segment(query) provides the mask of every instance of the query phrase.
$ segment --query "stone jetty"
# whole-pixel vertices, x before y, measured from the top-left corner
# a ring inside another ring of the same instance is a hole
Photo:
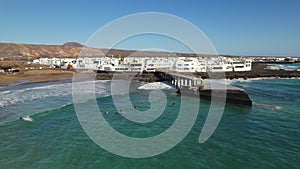
[[[178,89],[178,93],[182,95],[190,96],[194,97],[198,97],[215,101],[226,101],[226,103],[230,103],[249,106],[252,106],[252,102],[245,90],[240,88],[228,85],[222,82],[222,80],[207,80],[203,81],[203,79],[193,76],[189,76],[186,74],[182,74],[174,72],[160,70],[156,72],[156,76],[163,80],[168,81]]]

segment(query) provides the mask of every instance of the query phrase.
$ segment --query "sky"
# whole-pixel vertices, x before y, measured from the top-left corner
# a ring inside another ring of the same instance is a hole
[[[214,46],[219,54],[239,55],[280,56],[300,56],[300,0],[180,0],[118,0],[94,1],[74,0],[70,1],[56,0],[0,0],[0,42],[40,44],[52,44],[59,45],[69,41],[73,41],[85,44],[92,35],[102,27],[119,18],[132,14],[144,12],[155,12],[166,13],[174,15],[184,19],[194,25],[203,32]],[[136,49],[157,48],[169,51],[189,52],[187,48],[181,46],[176,42],[167,41],[163,38],[149,35],[145,37],[130,38],[116,46],[116,48],[129,49]]]

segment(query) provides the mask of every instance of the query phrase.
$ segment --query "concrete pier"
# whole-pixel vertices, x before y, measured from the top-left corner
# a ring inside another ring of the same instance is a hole
[[[163,70],[156,70],[156,76],[157,76],[162,80],[167,81],[178,89],[178,93],[185,95],[194,97],[198,97],[211,100],[213,96],[215,101],[216,100],[225,101],[228,103],[239,104],[243,105],[252,106],[252,102],[245,90],[232,86],[219,83],[219,85],[217,81],[210,82],[210,84],[209,84],[202,79],[198,77],[192,76],[194,75],[183,74],[176,72],[167,71]]]
[[[171,84],[175,86],[176,86],[177,89],[181,89],[184,86],[188,86],[193,87],[197,85],[201,85],[202,83],[202,79],[200,78],[195,77],[190,75],[177,73],[175,72],[169,72],[161,70],[157,70],[159,71],[156,71],[157,76],[163,80],[167,81]]]

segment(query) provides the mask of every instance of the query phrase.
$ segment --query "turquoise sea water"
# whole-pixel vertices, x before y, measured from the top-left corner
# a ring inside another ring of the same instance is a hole
[[[240,106],[230,105],[226,106],[220,123],[213,135],[202,145],[197,140],[210,107],[209,101],[201,100],[200,108],[196,122],[190,132],[180,143],[170,150],[162,154],[146,158],[136,159],[121,157],[106,151],[93,142],[80,126],[72,102],[71,91],[71,84],[52,83],[44,84],[36,84],[14,87],[2,88],[0,92],[0,168],[134,168],[225,168],[300,168],[300,79],[267,79],[263,80],[247,80],[235,81],[232,85],[245,89],[253,101],[253,107],[249,108]],[[180,98],[174,95],[172,91],[165,90],[167,98],[167,105],[164,113],[156,120],[148,124],[138,124],[127,120],[117,113],[108,89],[111,81],[101,81],[101,87],[96,88],[97,102],[99,106],[110,113],[104,116],[107,122],[118,131],[131,137],[148,137],[156,135],[167,129],[175,120],[178,114],[180,105]],[[149,92],[148,90],[131,90],[130,97],[133,104],[138,106],[139,110],[146,110],[151,106],[147,100]],[[28,114],[33,118],[33,122],[18,121],[18,116],[27,116]],[[144,85],[141,83],[134,83],[134,86]],[[116,97],[125,97],[125,93]],[[192,104],[194,98],[188,98]],[[170,106],[174,102],[175,106]]]

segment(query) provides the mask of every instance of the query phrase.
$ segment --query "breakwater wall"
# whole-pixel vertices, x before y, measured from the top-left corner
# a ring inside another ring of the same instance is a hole
[[[215,84],[214,85],[210,84],[204,84],[202,79],[201,78],[197,78],[194,76],[189,76],[185,74],[175,73],[177,72],[162,71],[158,71],[156,75],[160,77],[160,79],[167,81],[178,89],[177,93],[188,96],[204,98],[213,101],[219,101],[229,103],[237,104],[241,105],[252,106],[252,102],[248,95],[246,91],[240,88],[235,87],[228,85],[222,84],[218,84],[218,82],[211,82]]]
[[[155,82],[162,81],[162,79],[154,72],[148,72],[150,73],[145,72],[141,73],[125,72],[98,72],[97,74],[96,72],[95,79],[98,80],[114,80],[112,79],[119,80],[129,80],[140,81],[151,82]]]

